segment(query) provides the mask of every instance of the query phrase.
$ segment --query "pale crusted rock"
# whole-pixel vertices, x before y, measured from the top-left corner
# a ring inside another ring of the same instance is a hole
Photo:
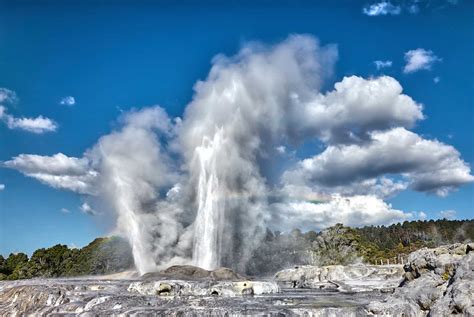
[[[212,295],[232,297],[233,296],[270,294],[279,292],[279,287],[275,282],[259,281],[196,281],[174,280],[164,280],[160,281],[140,281],[132,282],[128,288],[129,292],[145,295],[174,296],[208,296]]]
[[[474,310],[474,272],[473,274],[474,266],[474,253],[471,252],[460,261],[453,276],[448,283],[449,285],[443,298],[432,307],[432,311],[434,315],[446,315],[453,312],[460,313],[465,313],[466,315],[473,314]]]
[[[471,245],[461,244],[456,244],[430,249],[424,248],[410,254],[405,270],[404,280],[399,288],[383,302],[373,302],[366,307],[369,314],[379,314],[384,313],[398,317],[401,311],[409,315],[420,316],[448,316],[452,314],[472,315],[474,311],[474,255],[471,251]]]
[[[337,288],[341,291],[368,291],[376,289],[380,289],[393,288],[398,286],[402,279],[403,271],[402,266],[398,265],[388,266],[379,266],[358,264],[349,266],[335,265],[319,267],[315,266],[304,266],[283,270],[276,273],[274,279],[284,287],[297,288]]]

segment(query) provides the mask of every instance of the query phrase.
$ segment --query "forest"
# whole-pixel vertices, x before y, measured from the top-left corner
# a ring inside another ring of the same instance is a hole
[[[250,275],[270,275],[281,269],[297,265],[325,265],[362,263],[375,264],[397,261],[399,264],[411,252],[423,247],[433,247],[445,244],[474,241],[474,220],[443,220],[408,221],[387,226],[369,226],[358,228],[345,227],[340,223],[319,232],[312,231],[304,232],[296,229],[288,233],[275,232],[267,230],[264,239],[254,251],[248,262],[246,273]],[[126,241],[119,237],[106,237],[96,239],[81,249],[72,248],[59,244],[49,248],[38,249],[29,257],[24,253],[12,253],[6,259],[0,254],[0,280],[10,280],[40,277],[67,277],[108,274],[122,271],[133,268],[132,250]]]

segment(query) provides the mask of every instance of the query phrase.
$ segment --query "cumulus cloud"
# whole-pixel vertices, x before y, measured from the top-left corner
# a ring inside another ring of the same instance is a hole
[[[65,189],[84,194],[95,194],[94,182],[99,174],[90,167],[90,163],[87,158],[81,158],[69,157],[61,153],[50,156],[43,156],[31,154],[21,154],[7,161],[3,162],[3,166],[17,170],[29,177],[34,178],[47,185],[60,189]]]
[[[454,210],[445,210],[438,213],[441,218],[450,219],[455,219],[456,217],[457,212]]]
[[[427,218],[427,214],[426,213],[421,211],[421,212],[418,213],[418,218],[421,220],[425,220]]]
[[[363,8],[362,12],[367,15],[369,16],[390,15],[397,15],[401,13],[401,7],[397,5],[393,5],[393,4],[387,1],[383,1],[381,2],[375,3],[367,6]]]
[[[68,96],[63,98],[60,100],[60,105],[72,106],[75,105],[76,101],[74,97],[72,96]]]
[[[440,82],[441,78],[440,80],[440,77],[437,76],[433,78],[433,82],[436,84]]]
[[[384,61],[380,60],[375,60],[374,63],[378,71],[379,70],[384,68],[388,68],[392,66],[392,61],[388,60]]]
[[[327,143],[352,143],[367,140],[370,131],[387,129],[398,126],[407,127],[412,127],[416,121],[423,119],[422,105],[417,103],[410,97],[402,93],[403,89],[398,81],[388,76],[382,76],[377,78],[367,79],[355,76],[345,77],[342,81],[335,84],[335,89],[323,95],[319,95],[310,101],[299,111],[300,115],[298,122],[294,122],[296,129],[301,130],[303,135],[314,134]]]
[[[0,88],[0,120],[4,122],[9,129],[19,129],[37,134],[41,134],[47,132],[52,132],[57,130],[57,124],[52,120],[41,115],[35,118],[20,117],[16,117],[7,113],[7,108],[2,104],[13,104],[17,102],[17,98],[14,92],[4,88]]]
[[[298,228],[302,230],[320,230],[337,223],[341,223],[351,226],[359,226],[383,224],[388,224],[402,221],[413,218],[412,213],[405,213],[399,210],[393,209],[391,205],[372,195],[344,197],[339,195],[333,195],[326,201],[319,202],[303,201],[299,200],[295,201],[287,201],[273,204],[272,223],[273,228],[280,231],[287,231],[293,228]]]
[[[5,184],[0,184],[0,191],[3,191],[5,188]]]
[[[418,191],[431,192],[444,196],[462,185],[473,181],[474,177],[470,173],[470,168],[460,157],[459,152],[451,146],[442,143],[436,140],[426,140],[414,133],[402,128],[397,128],[384,132],[375,131],[370,134],[373,141],[368,144],[358,144],[329,146],[320,154],[300,162],[295,170],[286,172],[284,178],[286,183],[304,184],[308,186],[335,187],[347,184],[357,184],[363,181],[373,179],[386,174],[400,174],[409,180],[411,188]]]
[[[406,64],[403,69],[404,73],[412,73],[421,70],[430,70],[435,62],[441,61],[441,59],[435,55],[432,51],[423,49],[424,48],[419,48],[414,50],[410,50],[406,52],[404,57],[406,62]]]
[[[38,134],[43,134],[41,133],[56,131],[58,125],[54,121],[48,118],[42,117],[44,116],[39,116],[35,118],[16,118],[9,115],[5,115],[7,126],[11,129],[19,129]]]

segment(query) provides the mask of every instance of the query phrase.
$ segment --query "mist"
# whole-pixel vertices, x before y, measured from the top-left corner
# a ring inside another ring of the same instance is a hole
[[[385,199],[409,188],[417,191],[445,195],[474,179],[468,166],[453,147],[435,140],[427,140],[409,130],[420,120],[425,119],[422,105],[403,93],[403,89],[396,79],[386,76],[365,79],[357,76],[345,77],[329,91],[323,91],[322,87],[331,86],[339,49],[334,45],[321,45],[315,37],[304,35],[292,35],[282,42],[271,45],[254,42],[245,44],[235,56],[216,55],[207,78],[195,84],[193,97],[181,117],[171,118],[163,107],[155,106],[132,110],[120,116],[117,129],[102,137],[80,158],[69,157],[61,153],[50,156],[22,154],[3,163],[6,167],[15,169],[52,187],[78,192],[88,203],[100,202],[108,207],[103,210],[116,224],[116,231],[129,240],[137,270],[141,273],[157,270],[173,264],[192,264],[208,269],[226,266],[244,272],[253,251],[263,239],[267,228],[289,231],[298,227],[305,230],[321,229],[342,221],[347,225],[385,224],[413,218],[413,213],[394,209]],[[322,148],[313,148],[311,157],[299,157],[298,150],[311,140],[318,141]],[[401,138],[409,160],[401,160],[397,145]],[[269,168],[273,166],[285,166],[284,170]],[[381,154],[386,155],[382,163],[378,163]]]

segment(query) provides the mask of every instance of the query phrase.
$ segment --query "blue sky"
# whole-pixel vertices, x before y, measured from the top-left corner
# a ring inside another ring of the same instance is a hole
[[[325,85],[328,90],[345,76],[355,75],[365,77],[388,75],[399,81],[405,93],[424,106],[425,119],[418,122],[412,131],[428,139],[435,139],[455,147],[468,165],[474,166],[474,80],[474,43],[473,2],[421,1],[417,13],[409,13],[409,1],[391,3],[400,7],[400,11],[372,16],[363,13],[363,9],[376,2],[362,1],[230,2],[226,5],[210,2],[172,4],[168,2],[101,2],[97,4],[72,1],[35,3],[20,1],[0,1],[0,86],[16,93],[17,101],[7,107],[9,115],[16,118],[41,116],[52,119],[58,125],[54,132],[34,133],[21,129],[10,129],[7,124],[0,124],[0,161],[6,161],[22,153],[44,155],[52,155],[59,152],[78,158],[101,137],[117,126],[117,117],[125,110],[159,104],[172,116],[180,116],[193,94],[193,85],[199,79],[205,79],[216,54],[234,55],[245,42],[256,40],[271,44],[284,40],[290,34],[310,34],[319,39],[322,45],[337,44],[338,52],[335,73]],[[105,233],[113,226],[110,222],[89,215],[79,210],[85,197],[73,192],[51,188],[12,169],[0,168],[0,181],[5,187],[0,193],[0,255],[15,251],[28,252],[58,243],[80,246]],[[471,181],[446,197],[407,190],[388,200],[395,209],[427,213],[428,218],[439,218],[442,211],[455,210],[457,219],[472,218],[474,203],[474,186]],[[407,63],[404,53],[421,48],[436,59],[424,68],[409,73],[402,71]],[[377,70],[375,60],[392,62],[391,66]],[[74,105],[61,105],[61,99],[74,96]]]

